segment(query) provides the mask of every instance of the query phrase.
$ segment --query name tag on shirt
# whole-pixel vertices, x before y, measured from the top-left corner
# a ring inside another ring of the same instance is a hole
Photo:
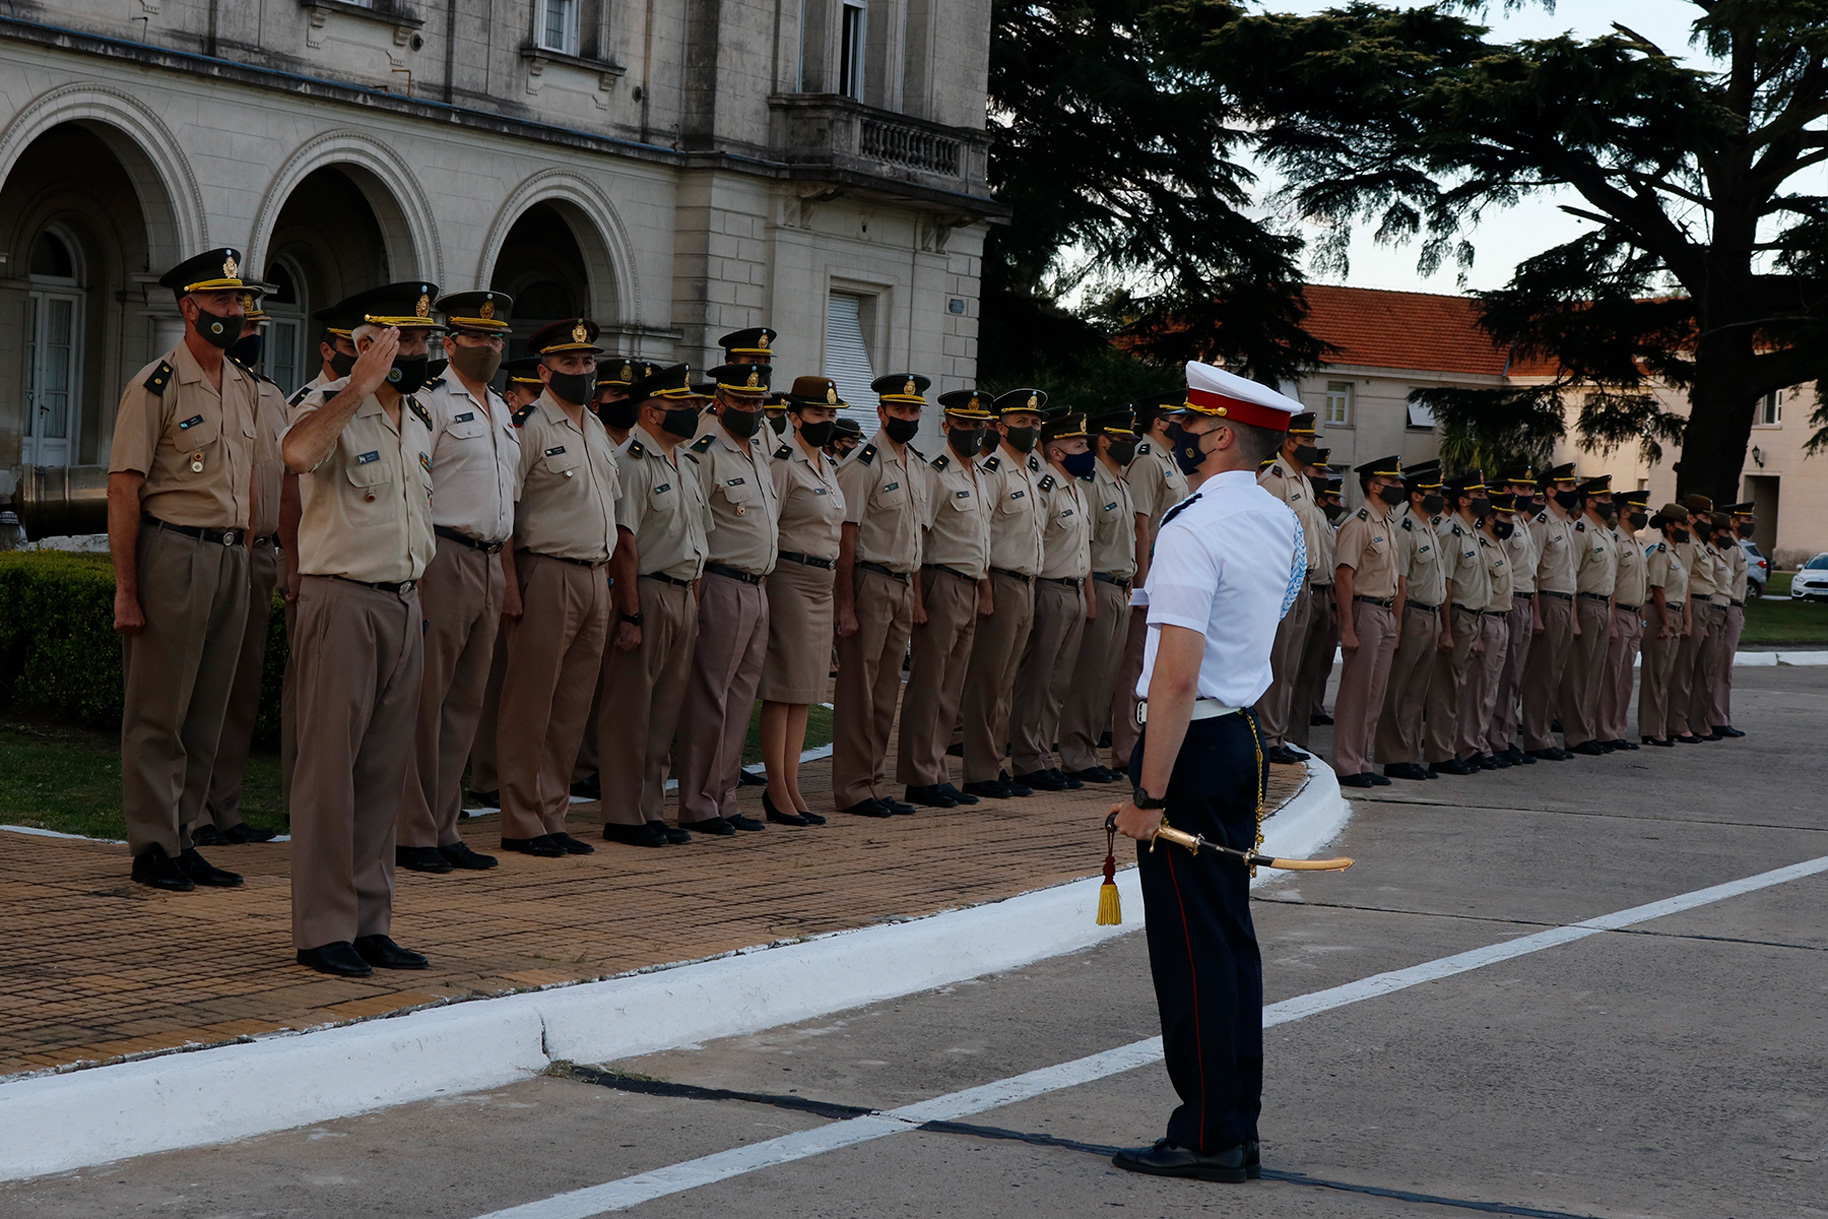
[[[461,423],[473,421],[475,418],[475,413],[471,411],[453,417],[453,423]]]
[[[550,457],[550,456],[561,455],[566,452],[566,447],[562,445],[545,449],[544,455]]]
[[[960,490],[955,492],[955,498],[964,499],[970,498],[971,494],[970,490]]]
[[[1010,495],[1010,499],[1018,499],[1025,496],[1025,491],[1021,490],[1015,490]]]
[[[736,486],[745,485],[746,479],[742,477],[738,477],[727,480],[726,486]]]
[[[357,456],[356,461],[357,465],[365,465],[378,461],[380,457],[379,451],[371,451]]]
[[[187,430],[204,422],[204,417],[200,414],[189,419],[179,423],[180,430]]]
[[[663,493],[670,491],[671,487],[670,483],[664,483],[656,486],[654,489],[655,494]]]
[[[814,489],[812,493],[815,495],[828,495],[829,493],[828,488],[820,487]]]
[[[1105,505],[1103,510],[1108,512],[1117,509],[1119,505],[1118,502],[1114,501]]]

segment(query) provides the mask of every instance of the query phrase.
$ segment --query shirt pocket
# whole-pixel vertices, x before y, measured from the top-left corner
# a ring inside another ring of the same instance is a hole
[[[167,430],[168,441],[179,457],[179,466],[182,472],[191,476],[199,476],[216,466],[221,434],[220,419],[193,412],[187,416],[174,420]]]
[[[393,481],[393,472],[388,462],[376,450],[353,455],[346,468],[346,479],[365,502],[375,502]],[[361,458],[373,454],[366,462]]]
[[[751,510],[761,502],[761,491],[755,479],[747,475],[742,475],[720,481],[716,493],[730,504],[741,506],[746,510]]]
[[[479,417],[473,416],[471,418],[454,421],[445,429],[447,435],[459,440],[476,440],[488,436],[489,428],[487,421]]]
[[[541,470],[556,479],[563,480],[575,480],[584,461],[583,453],[569,451],[568,446],[563,452],[543,454],[539,464]]]
[[[956,511],[962,513],[971,513],[977,509],[977,495],[972,491],[967,489],[947,493],[950,505]]]
[[[1028,515],[1033,509],[1033,498],[1026,488],[1015,488],[1004,493],[998,503],[998,512],[1005,516]]]
[[[880,506],[887,508],[898,508],[907,503],[910,493],[907,483],[901,475],[886,479],[878,484],[873,501]]]

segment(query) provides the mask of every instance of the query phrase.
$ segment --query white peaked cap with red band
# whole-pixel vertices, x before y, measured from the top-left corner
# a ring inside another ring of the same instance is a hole
[[[1186,409],[1198,414],[1224,418],[1241,423],[1283,432],[1288,430],[1292,417],[1306,409],[1300,402],[1267,387],[1208,364],[1189,361],[1185,367],[1187,390]]]

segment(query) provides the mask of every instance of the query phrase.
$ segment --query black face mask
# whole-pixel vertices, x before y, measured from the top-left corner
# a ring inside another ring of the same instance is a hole
[[[398,393],[410,395],[426,383],[429,357],[425,355],[410,356],[396,356],[387,375],[387,384]]]
[[[1664,530],[1665,536],[1669,542],[1678,544],[1688,541],[1688,531],[1666,526]]]
[[[1583,498],[1577,490],[1562,491],[1558,490],[1553,493],[1554,502],[1564,510],[1571,513],[1579,511]]]
[[[1344,511],[1343,505],[1327,503],[1322,505],[1322,510],[1329,521],[1336,520]]]
[[[428,359],[426,377],[428,381],[441,377],[448,367],[450,362],[448,358],[441,357],[434,359]]]
[[[687,407],[664,410],[661,426],[663,431],[683,439],[690,439],[696,435],[701,414],[697,407]]]
[[[1493,532],[1497,539],[1502,540],[1508,539],[1513,535],[1515,527],[1513,523],[1506,521],[1494,521],[1493,526]]]
[[[777,436],[784,436],[788,426],[785,411],[767,417],[769,426]]]
[[[1534,496],[1520,496],[1515,497],[1515,507],[1518,514],[1528,514],[1534,510]]]
[[[233,346],[240,337],[245,324],[245,318],[238,316],[219,316],[199,308],[196,329],[206,342],[223,349]]]
[[[1038,428],[1032,427],[1012,428],[1007,431],[1006,438],[1011,447],[1022,453],[1028,453],[1034,448],[1038,435]]]
[[[802,422],[799,431],[801,440],[814,447],[823,447],[828,443],[835,432],[835,419],[817,423]]]
[[[1113,440],[1108,451],[1111,460],[1121,467],[1126,467],[1133,461],[1139,440],[1132,438],[1117,440]]]
[[[1440,494],[1427,494],[1422,497],[1422,509],[1424,514],[1431,517],[1440,514],[1444,506],[1444,497]]]
[[[961,457],[968,460],[976,457],[984,439],[984,429],[955,429],[947,431],[947,441],[950,448]]]
[[[889,417],[884,426],[884,432],[894,443],[904,445],[908,443],[918,434],[920,421]]]
[[[601,405],[598,409],[599,417],[606,427],[611,427],[623,431],[631,430],[639,421],[641,402],[630,399],[622,399]]]
[[[1318,460],[1319,452],[1317,446],[1302,444],[1298,444],[1293,455],[1293,462],[1299,466],[1307,466],[1312,465]]]
[[[357,359],[357,355],[338,351],[331,356],[330,363],[330,368],[337,379],[345,379],[350,376]]]
[[[549,370],[550,379],[547,386],[556,398],[573,405],[580,406],[591,401],[595,393],[595,373],[563,373]]]
[[[740,439],[748,439],[756,433],[765,417],[761,412],[742,410],[726,406],[720,410],[720,419],[727,430],[734,436]]]
[[[1483,517],[1489,513],[1491,502],[1489,498],[1483,497],[1471,498],[1470,513],[1475,519]]]
[[[263,349],[263,335],[256,333],[243,335],[227,349],[227,354],[241,364],[251,366],[259,363]]]
[[[1635,512],[1628,514],[1626,519],[1629,526],[1633,529],[1642,529],[1648,523],[1648,514],[1643,512]]]
[[[1394,485],[1387,485],[1379,489],[1377,494],[1379,499],[1386,504],[1392,506],[1398,506],[1406,502],[1408,492],[1399,484]]]
[[[1753,522],[1746,522],[1737,526],[1737,532],[1739,537],[1746,538],[1750,538],[1754,536],[1756,529],[1756,524]]]

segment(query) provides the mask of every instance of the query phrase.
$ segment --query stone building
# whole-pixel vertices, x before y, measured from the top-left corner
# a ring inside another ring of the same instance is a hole
[[[724,331],[765,323],[778,329],[777,377],[827,371],[858,396],[872,374],[911,368],[934,378],[934,393],[969,383],[975,373],[980,251],[987,226],[1004,215],[986,191],[987,0],[121,0],[41,0],[0,20],[0,398],[0,484],[23,467],[104,465],[123,379],[173,344],[182,327],[157,275],[186,255],[220,244],[245,249],[245,270],[275,284],[265,371],[288,387],[314,375],[318,358],[311,311],[378,283],[421,276],[448,290],[488,286],[514,294],[518,335],[556,317],[592,315],[616,353],[709,365]]]

